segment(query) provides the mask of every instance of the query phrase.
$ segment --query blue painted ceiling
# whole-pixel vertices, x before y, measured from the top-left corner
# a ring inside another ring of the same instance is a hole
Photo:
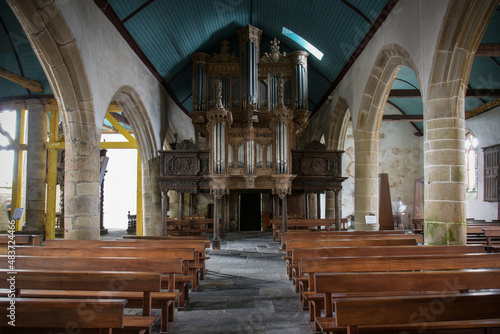
[[[191,110],[192,70],[190,55],[196,52],[220,53],[220,41],[227,39],[231,44],[231,53],[238,54],[238,43],[236,31],[249,23],[263,30],[261,53],[270,51],[269,44],[273,36],[281,41],[281,51],[288,52],[304,48],[282,34],[282,28],[286,27],[307,40],[325,54],[321,62],[313,56],[309,56],[309,108],[313,111],[317,109],[342,76],[342,71],[376,20],[384,15],[393,7],[396,0],[207,0],[109,0],[109,10],[113,11],[122,30],[129,34],[148,60],[156,73],[187,113]],[[0,66],[41,83],[45,89],[42,95],[51,95],[52,91],[41,67],[16,18],[4,0],[0,0]],[[476,57],[468,88],[500,89],[500,57]],[[409,115],[422,114],[422,102],[420,98],[389,98],[389,103]],[[394,82],[393,89],[419,89],[415,73],[403,66]],[[20,86],[0,77],[0,99],[36,94]],[[483,43],[500,43],[500,13],[498,9],[483,38]],[[487,98],[466,98],[466,111],[492,100]],[[96,5],[105,0],[95,0]],[[421,122],[416,125],[422,129]]]

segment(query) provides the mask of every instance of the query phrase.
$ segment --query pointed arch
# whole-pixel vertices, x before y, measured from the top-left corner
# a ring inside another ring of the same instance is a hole
[[[356,230],[379,229],[378,224],[364,224],[364,215],[371,214],[378,215],[378,156],[380,129],[385,106],[390,90],[400,68],[404,65],[413,70],[419,79],[417,68],[407,51],[398,44],[388,44],[382,48],[376,58],[362,96],[356,128],[354,132],[355,148],[355,226]]]
[[[466,168],[464,151],[465,129],[465,94],[475,54],[493,14],[499,5],[499,0],[479,0],[463,1],[455,0],[449,2],[434,54],[429,77],[429,81],[423,94],[424,102],[424,124],[425,134],[424,153],[425,157],[424,234],[426,244],[467,244],[466,226]]]
[[[348,104],[347,100],[342,97],[339,97],[335,106],[331,120],[330,125],[329,135],[327,143],[327,149],[332,150],[343,150],[344,148],[346,134],[348,122],[350,121],[351,115]]]
[[[7,0],[22,27],[44,70],[58,103],[63,120],[63,126],[66,140],[65,145],[65,177],[64,208],[65,238],[72,239],[100,239],[99,192],[99,140],[101,131],[96,125],[93,98],[78,44],[56,1],[44,2],[25,0],[19,1]]]
[[[148,113],[140,96],[135,89],[129,86],[121,86],[111,100],[117,102],[132,127],[137,143],[140,159],[142,175],[142,221],[137,220],[137,224],[142,224],[143,235],[161,235],[161,192],[156,177],[160,175],[160,160],[158,152],[159,146],[155,138],[153,126]]]

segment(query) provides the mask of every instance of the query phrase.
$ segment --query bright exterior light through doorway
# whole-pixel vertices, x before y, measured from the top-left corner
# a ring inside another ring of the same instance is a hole
[[[288,29],[284,27],[283,28],[281,33],[290,38],[296,42],[303,47],[312,54],[319,60],[321,60],[324,54],[320,51],[314,46],[306,40],[300,36]]]

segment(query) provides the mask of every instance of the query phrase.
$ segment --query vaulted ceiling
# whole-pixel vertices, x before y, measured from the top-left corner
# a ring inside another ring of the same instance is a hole
[[[236,31],[247,24],[251,24],[263,30],[261,53],[270,51],[270,42],[275,36],[280,42],[280,51],[287,52],[305,49],[281,32],[284,27],[298,34],[324,53],[324,57],[320,60],[311,55],[309,59],[309,109],[315,112],[337,85],[362,50],[367,40],[390,12],[398,0],[212,0],[94,0],[96,6],[100,8],[156,77],[188,114],[191,110],[192,70],[190,55],[196,52],[220,53],[220,41],[227,39],[230,43],[230,53],[238,54],[238,43]],[[41,84],[40,92],[25,88],[0,76],[0,100],[36,94],[51,96],[52,92],[41,67],[16,18],[4,0],[0,0],[0,67]],[[466,112],[495,99],[500,87],[500,59],[497,46],[500,41],[500,11],[497,9],[481,43],[489,43],[482,46],[475,59],[469,83],[470,95],[466,100]],[[415,74],[404,66],[398,75],[388,102],[403,114],[412,115],[422,115],[423,105],[418,93],[419,86]],[[414,122],[416,130],[422,131],[422,122]]]

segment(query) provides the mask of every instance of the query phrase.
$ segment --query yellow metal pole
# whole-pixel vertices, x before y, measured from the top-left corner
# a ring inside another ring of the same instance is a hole
[[[11,208],[11,216],[14,212],[14,208],[22,208],[22,190],[23,170],[24,154],[24,150],[18,149],[20,150],[15,151],[13,169],[12,191]],[[25,144],[25,129],[26,109],[17,110],[16,123],[17,128],[15,141],[20,145]],[[19,231],[21,228],[21,220],[16,220],[16,231]]]
[[[142,169],[140,155],[139,150],[137,150],[137,203],[136,226],[136,235],[141,236],[143,235],[143,213],[142,190]]]
[[[46,220],[46,224],[45,228],[46,234],[46,239],[55,239],[56,202],[57,171],[57,160],[58,156],[57,152],[57,148],[48,148],[48,160],[47,183],[47,197]],[[49,141],[54,143],[58,138],[58,132],[59,114],[57,110],[50,110],[50,119]]]

